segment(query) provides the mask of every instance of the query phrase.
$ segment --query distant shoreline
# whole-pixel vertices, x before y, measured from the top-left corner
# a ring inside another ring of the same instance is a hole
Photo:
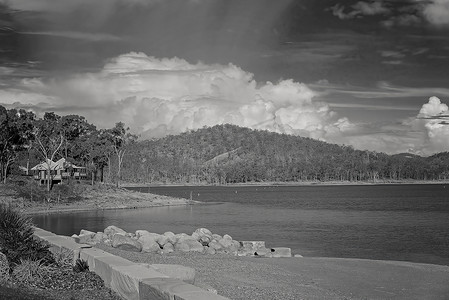
[[[401,181],[378,181],[374,182],[360,181],[356,182],[350,181],[345,181],[307,182],[258,182],[238,183],[234,183],[222,185],[218,184],[167,184],[161,183],[143,184],[125,183],[120,186],[126,188],[141,188],[164,187],[209,187],[213,186],[220,187],[232,187],[259,186],[357,186],[384,185],[406,185],[445,184],[449,184],[449,180],[432,181],[416,180],[403,180]]]

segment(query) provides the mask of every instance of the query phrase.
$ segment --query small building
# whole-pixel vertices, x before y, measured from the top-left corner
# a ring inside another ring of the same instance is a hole
[[[87,177],[86,168],[77,166],[65,160],[65,158],[62,158],[54,163],[52,160],[47,159],[46,161],[40,163],[32,168],[31,169],[33,172],[33,176],[35,180],[40,180],[40,184],[44,184],[47,180],[51,180],[53,184],[57,184],[61,183],[65,179],[71,179],[69,178],[78,179],[84,179]],[[47,173],[50,169],[50,174]]]

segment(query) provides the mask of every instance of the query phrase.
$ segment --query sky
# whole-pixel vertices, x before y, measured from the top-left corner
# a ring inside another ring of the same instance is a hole
[[[99,128],[109,128],[121,120],[143,139],[157,137],[224,123],[308,137],[361,149],[391,154],[408,152],[426,156],[449,149],[449,0],[160,0],[0,0],[0,105],[31,110],[40,116],[49,110],[61,115],[80,114]]]

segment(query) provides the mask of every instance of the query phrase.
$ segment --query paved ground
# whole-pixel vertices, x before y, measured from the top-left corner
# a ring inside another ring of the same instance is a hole
[[[309,278],[324,290],[333,291],[338,294],[357,299],[449,299],[449,267],[425,264],[417,264],[404,262],[325,258],[303,258],[295,260],[289,259],[269,260],[265,262],[285,269],[293,273],[298,273]]]
[[[195,284],[210,286],[216,289],[219,294],[234,300],[263,299],[271,300],[280,299],[284,300],[313,299],[321,300],[350,299],[434,299],[449,300],[449,266],[443,266],[402,262],[328,258],[259,258],[237,257],[223,254],[217,255],[206,255],[194,253],[175,253],[164,255],[130,252],[116,249],[103,245],[96,246],[117,255],[139,263],[157,263],[178,264],[194,268],[197,274]]]

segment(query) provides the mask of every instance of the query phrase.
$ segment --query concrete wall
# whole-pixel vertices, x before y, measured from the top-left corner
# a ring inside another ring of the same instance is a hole
[[[71,260],[74,263],[78,258],[87,261],[89,266],[90,271],[94,272],[102,278],[105,284],[125,299],[134,300],[224,300],[229,299],[202,289],[187,282],[193,282],[194,270],[187,270],[187,267],[173,265],[155,266],[144,264],[138,264],[96,248],[86,244],[78,244],[70,237],[60,236],[48,231],[35,227],[34,236],[50,244],[50,249],[56,256]],[[186,274],[185,281],[179,279],[181,274]]]

